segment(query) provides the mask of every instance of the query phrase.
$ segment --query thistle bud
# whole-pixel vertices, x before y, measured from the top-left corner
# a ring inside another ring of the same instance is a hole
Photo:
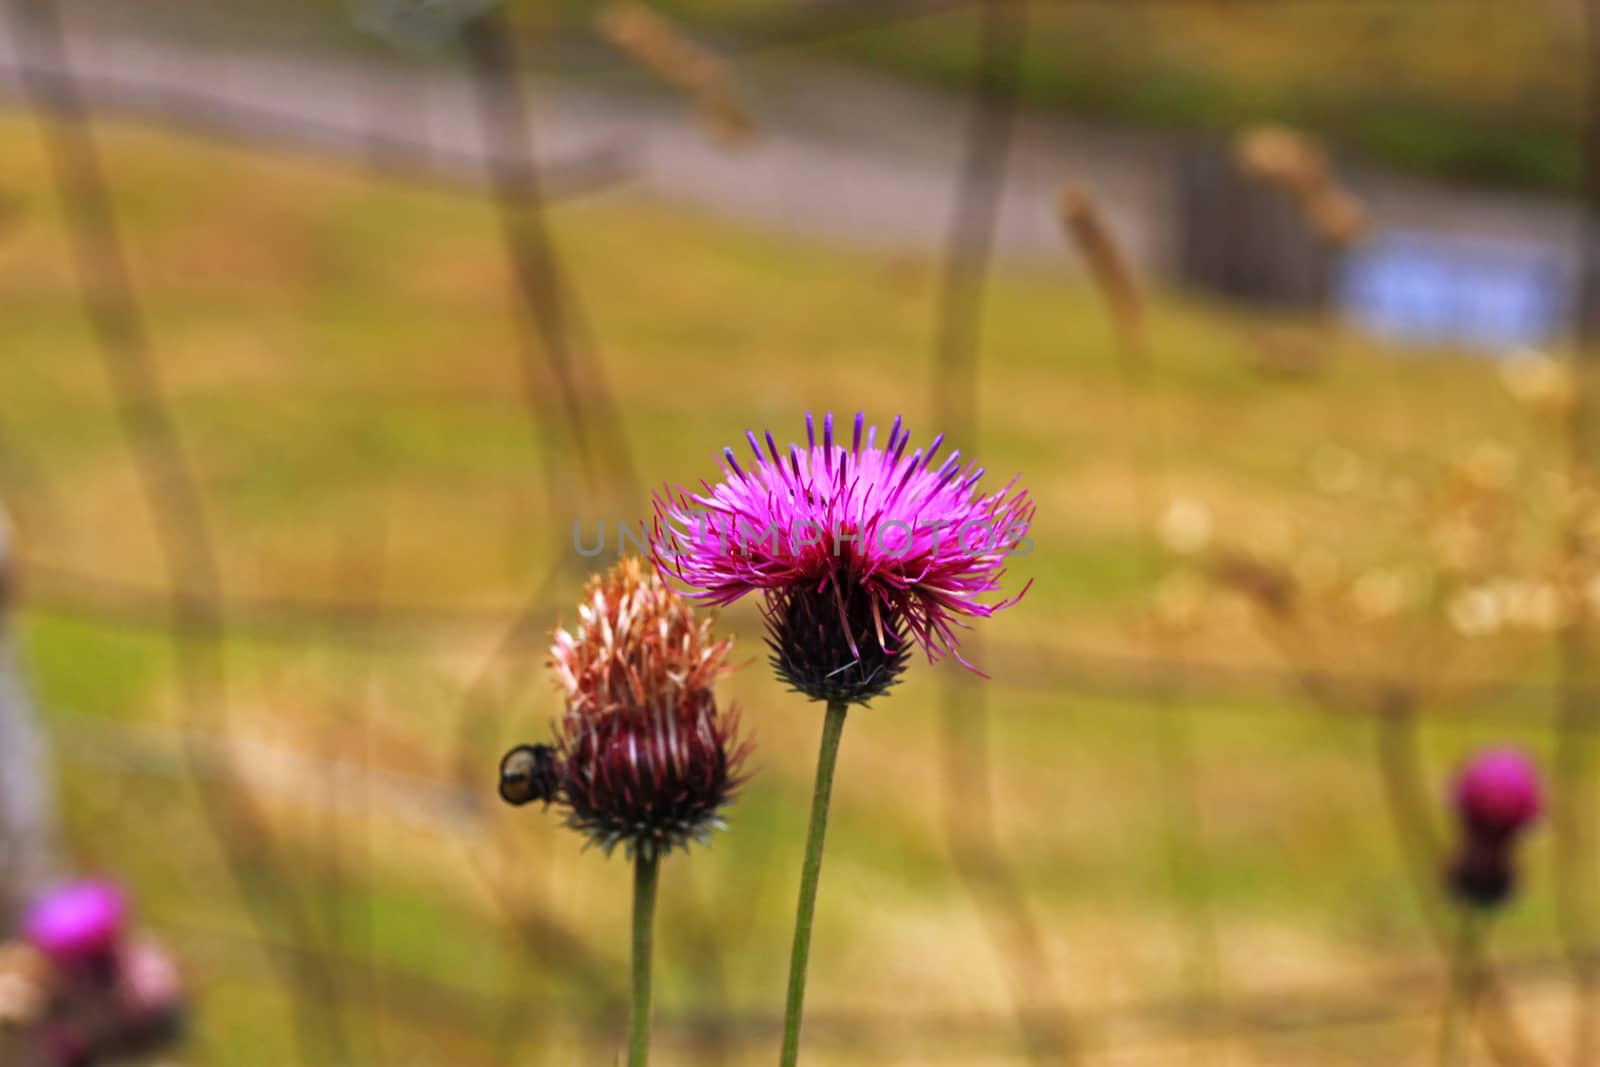
[[[1518,837],[1538,816],[1542,808],[1541,788],[1535,767],[1520,753],[1506,748],[1484,752],[1468,763],[1456,779],[1452,798],[1463,835],[1446,874],[1450,890],[1463,904],[1478,908],[1494,908],[1508,901],[1515,892],[1517,874],[1513,849]]]
[[[127,924],[127,900],[121,888],[107,882],[87,881],[62,886],[48,891],[36,901],[24,917],[24,939],[57,967],[67,971],[110,972],[114,965],[116,952]]]

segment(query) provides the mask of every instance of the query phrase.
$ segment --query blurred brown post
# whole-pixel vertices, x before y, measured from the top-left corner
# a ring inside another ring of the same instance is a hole
[[[13,929],[21,908],[51,872],[54,834],[50,779],[45,744],[37,726],[33,705],[20,676],[10,623],[11,594],[14,588],[10,527],[4,513],[0,511],[0,941]]]
[[[1179,240],[1178,266],[1182,283],[1196,290],[1267,307],[1310,310],[1322,309],[1329,303],[1336,251],[1314,231],[1300,207],[1288,193],[1242,174],[1224,146],[1208,145],[1194,147],[1184,154],[1178,173]]]

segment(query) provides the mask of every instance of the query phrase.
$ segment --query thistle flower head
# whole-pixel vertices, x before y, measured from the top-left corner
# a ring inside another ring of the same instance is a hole
[[[658,855],[706,838],[723,825],[722,814],[742,782],[741,768],[749,747],[739,743],[735,718],[719,714],[712,686],[726,672],[731,639],[716,640],[711,619],[701,618],[646,565],[631,557],[589,583],[575,628],[555,631],[550,662],[566,704],[552,746],[520,746],[507,755],[501,767],[501,794],[511,803],[555,802],[565,810],[567,823],[609,852],[621,843],[631,854]]]
[[[84,881],[65,885],[47,891],[35,901],[24,918],[24,935],[27,942],[57,966],[69,967],[93,964],[113,956],[126,928],[128,908],[125,894],[118,886],[102,881]]]
[[[1505,838],[1519,833],[1538,817],[1542,808],[1542,794],[1537,771],[1525,755],[1512,749],[1494,749],[1479,754],[1464,767],[1456,780],[1454,791],[1455,807],[1465,829],[1470,835],[1491,838]]]
[[[1476,908],[1493,908],[1511,898],[1516,886],[1516,868],[1512,851],[1516,839],[1538,816],[1543,805],[1537,771],[1526,757],[1512,749],[1495,749],[1480,754],[1465,766],[1455,781],[1453,800],[1464,833],[1448,872],[1449,887],[1462,902]]]
[[[905,637],[915,641],[932,661],[950,653],[960,660],[958,630],[1015,602],[1019,596],[994,602],[984,599],[999,590],[1006,558],[1026,539],[1035,506],[1014,480],[998,493],[984,494],[978,487],[985,470],[953,451],[940,463],[941,434],[925,448],[910,449],[911,436],[897,417],[884,443],[858,412],[847,441],[835,440],[833,416],[824,416],[819,440],[814,418],[807,416],[807,444],[780,451],[770,431],[762,442],[747,432],[752,459],[746,468],[729,448],[723,452],[723,480],[696,493],[657,494],[651,548],[658,569],[707,603],[727,604],[757,590],[763,594],[780,676],[815,699],[869,699],[885,690],[903,668]]]

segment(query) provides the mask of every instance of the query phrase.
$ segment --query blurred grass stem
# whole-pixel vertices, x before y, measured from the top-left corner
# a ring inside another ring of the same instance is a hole
[[[1458,932],[1449,963],[1449,983],[1441,1030],[1438,1061],[1439,1067],[1463,1067],[1471,1057],[1466,1041],[1478,998],[1480,968],[1479,963],[1484,927],[1482,917],[1470,908],[1461,908]]]

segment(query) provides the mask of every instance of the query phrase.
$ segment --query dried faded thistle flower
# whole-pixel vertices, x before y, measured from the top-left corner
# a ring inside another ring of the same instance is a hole
[[[748,142],[757,131],[753,119],[733,94],[725,65],[719,58],[690,40],[660,14],[636,2],[618,2],[606,7],[596,16],[595,25],[602,37],[644,67],[662,82],[690,98],[714,140],[729,148]]]
[[[1064,230],[1084,258],[1112,316],[1126,357],[1134,357],[1142,353],[1144,335],[1142,298],[1134,274],[1104,214],[1093,199],[1082,188],[1069,184],[1059,194],[1059,213]]]
[[[576,627],[555,632],[550,663],[566,702],[553,746],[518,746],[501,763],[501,793],[510,803],[554,802],[565,810],[567,824],[610,853],[618,845],[649,858],[707,838],[723,824],[723,812],[743,780],[740,770],[749,748],[738,741],[736,719],[718,713],[712,685],[727,672],[731,639],[716,640],[710,617],[700,617],[641,560],[629,558],[589,582]]]

